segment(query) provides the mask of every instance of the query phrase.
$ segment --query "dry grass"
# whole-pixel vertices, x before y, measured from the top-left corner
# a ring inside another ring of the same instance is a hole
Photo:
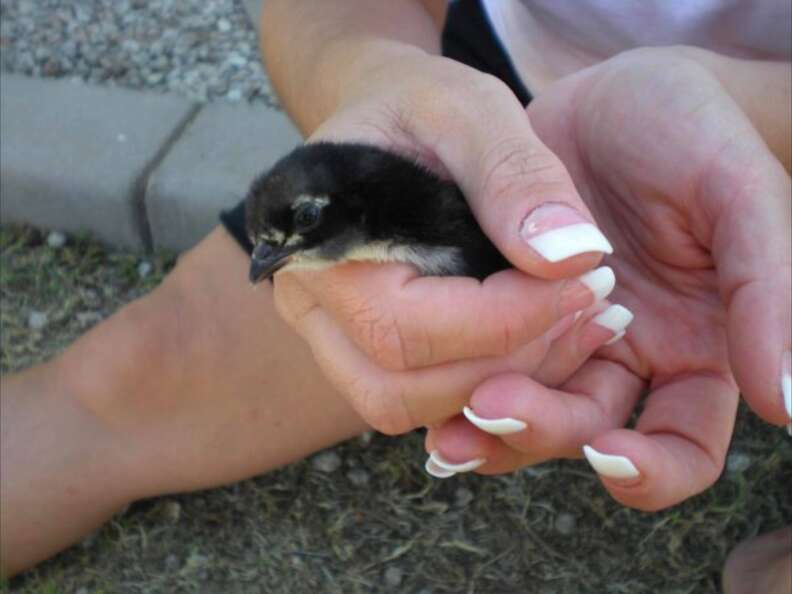
[[[424,455],[419,435],[354,440],[334,449],[343,462],[333,474],[319,471],[309,460],[230,487],[136,503],[85,541],[1,588],[7,592],[99,594],[195,592],[208,593],[353,592],[600,593],[718,593],[719,573],[727,553],[739,540],[792,522],[792,440],[742,410],[732,449],[736,470],[726,472],[713,489],[671,510],[651,515],[622,508],[606,495],[591,471],[580,461],[551,462],[510,476],[494,478],[463,476],[444,481],[431,480],[422,470]],[[137,274],[140,255],[108,251],[87,238],[71,239],[62,249],[50,249],[38,231],[6,227],[0,230],[2,255],[0,277],[2,337],[0,362],[3,372],[21,368],[56,353],[99,318],[155,285],[173,258],[158,256],[149,259],[155,270],[142,281]],[[27,320],[31,310],[48,312],[49,324],[41,331],[30,331]]]

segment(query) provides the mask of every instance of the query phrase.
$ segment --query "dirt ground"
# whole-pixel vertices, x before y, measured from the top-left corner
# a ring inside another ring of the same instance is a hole
[[[489,478],[467,475],[441,481],[430,478],[422,468],[425,457],[419,433],[400,438],[369,435],[273,473],[224,488],[137,502],[80,544],[1,586],[1,592],[102,594],[143,593],[354,593],[358,592],[575,594],[579,593],[670,594],[719,592],[719,574],[727,553],[738,541],[792,522],[792,440],[779,429],[768,427],[742,409],[725,472],[714,488],[673,509],[652,515],[623,508],[608,497],[587,465],[579,460],[547,463],[510,476]],[[69,237],[62,247],[50,247],[46,232],[8,226],[0,228],[1,370],[8,373],[53,356],[93,324],[157,284],[175,258],[110,251],[86,237]]]

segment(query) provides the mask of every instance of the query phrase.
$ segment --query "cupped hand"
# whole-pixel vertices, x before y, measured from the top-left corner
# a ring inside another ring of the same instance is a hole
[[[421,278],[411,266],[350,263],[317,272],[282,272],[275,276],[276,303],[282,316],[307,340],[326,375],[368,423],[383,432],[394,433],[440,422],[460,412],[474,387],[492,374],[508,370],[532,371],[540,366],[550,342],[542,335],[572,314],[593,304],[612,288],[611,276],[599,274],[599,285],[592,286],[592,277],[577,278],[595,265],[610,246],[597,228],[560,161],[537,137],[517,100],[502,82],[453,61],[432,56],[410,54],[367,73],[358,88],[350,91],[338,112],[314,133],[310,140],[356,141],[379,145],[416,159],[440,174],[458,181],[485,232],[520,271],[508,269],[481,282],[468,278]]]
[[[426,446],[442,464],[484,459],[477,471],[494,474],[555,457],[578,457],[587,442],[587,457],[613,496],[625,505],[655,510],[678,502],[710,486],[720,474],[732,432],[739,390],[756,413],[777,426],[790,422],[782,387],[784,374],[788,379],[792,312],[790,218],[790,178],[747,119],[713,76],[701,66],[669,50],[640,50],[624,54],[555,84],[530,104],[527,113],[539,137],[560,157],[616,251],[604,261],[615,270],[618,285],[611,298],[629,307],[637,316],[624,340],[597,353],[568,381],[512,373],[490,378],[474,391],[468,412],[429,432]],[[480,429],[503,417],[524,423],[525,429],[497,437]],[[644,389],[650,390],[634,429],[620,429]]]

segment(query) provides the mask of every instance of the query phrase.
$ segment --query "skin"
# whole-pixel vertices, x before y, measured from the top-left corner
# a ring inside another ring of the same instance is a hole
[[[716,78],[697,62],[654,51],[635,51],[604,62],[548,88],[527,110],[537,131],[564,161],[616,249],[605,261],[615,269],[618,282],[612,298],[630,307],[637,315],[621,349],[604,349],[559,391],[548,390],[533,379],[514,374],[490,378],[473,392],[470,405],[486,418],[514,417],[530,423],[530,430],[500,439],[484,434],[461,418],[429,434],[429,444],[453,462],[483,457],[490,461],[480,472],[503,472],[559,455],[579,457],[579,436],[594,417],[627,417],[643,388],[651,390],[634,432],[621,429],[599,432],[591,444],[600,452],[628,456],[642,476],[628,481],[604,480],[605,487],[623,504],[652,511],[675,503],[710,486],[718,478],[731,435],[739,387],[754,410],[780,424],[786,420],[780,405],[780,353],[791,348],[790,273],[792,250],[790,238],[790,177]],[[740,204],[739,218],[723,210],[730,204]],[[756,242],[755,232],[764,229],[763,241]],[[673,76],[659,77],[654,73],[673,71]],[[632,390],[621,389],[630,380]]]
[[[266,471],[363,431],[368,425],[323,378],[305,347],[277,317],[270,290],[251,291],[244,281],[249,260],[223,230],[217,230],[186,256],[161,287],[97,327],[51,363],[2,379],[0,429],[3,449],[0,542],[3,572],[11,575],[70,544],[99,525],[126,502],[143,496],[215,486]],[[486,230],[516,264],[542,278],[570,278],[597,264],[597,256],[583,256],[551,266],[505,232],[545,199],[574,205],[583,217],[591,217],[560,160],[549,150],[502,83],[437,57],[439,2],[429,11],[416,2],[389,2],[378,11],[359,10],[363,2],[269,1],[263,17],[268,65],[285,106],[307,135],[377,142],[417,156],[441,173],[451,173],[464,187]],[[443,341],[424,341],[421,367],[433,367],[435,355],[451,365],[472,363],[471,384],[446,396],[457,407],[485,377],[475,378],[477,365],[484,376],[493,374],[492,359],[516,352],[491,337],[480,347],[470,334],[462,353],[438,350]],[[343,293],[330,292],[331,299],[320,307],[302,302],[304,311],[322,311],[326,327],[313,323],[301,329],[304,335],[314,331],[310,347],[326,367],[330,358],[321,354],[321,339],[337,336],[359,362],[372,365],[372,378],[390,378],[344,330]],[[544,291],[543,328],[557,327],[559,296],[570,280],[518,287],[525,280],[516,273],[496,282],[509,284],[517,303],[530,301],[538,289]],[[567,352],[555,351],[534,369],[541,381],[551,385],[564,382],[564,371],[550,362],[592,350],[607,339],[583,319],[579,342],[571,341]],[[441,420],[448,413],[433,409],[440,398],[418,398],[406,420],[387,412],[378,423],[402,429],[421,420],[425,409]],[[295,298],[303,298],[326,279],[295,279]],[[464,287],[479,297],[482,308],[500,292],[496,287]],[[392,291],[409,279],[409,270],[389,268]],[[365,271],[348,266],[337,277],[358,282]],[[520,326],[517,350],[532,341],[531,332]],[[443,384],[448,375],[439,374],[424,383],[427,389]],[[621,386],[629,394],[636,375],[625,372]],[[385,371],[409,374],[410,360]],[[497,198],[498,208],[482,208],[488,196]],[[769,404],[770,416],[778,423],[777,405]],[[440,287],[417,285],[428,295]],[[614,412],[606,427],[620,423]],[[220,320],[217,311],[236,312]],[[298,372],[284,374],[290,365]]]
[[[545,279],[571,275],[579,261],[555,267],[539,260],[515,240],[514,222],[545,200],[566,203],[589,215],[558,163],[545,150],[550,146],[568,167],[595,216],[626,251],[636,246],[641,257],[615,259],[624,278],[619,295],[648,315],[632,338],[587,365],[560,393],[524,376],[502,376],[476,390],[471,405],[488,392],[491,417],[516,416],[531,421],[529,442],[519,447],[478,432],[458,416],[429,438],[427,450],[439,447],[447,460],[460,463],[496,449],[484,472],[503,472],[538,460],[579,454],[581,445],[589,440],[602,451],[630,456],[643,474],[630,484],[603,478],[605,486],[621,503],[642,509],[656,509],[673,504],[711,485],[722,467],[740,387],[755,412],[779,426],[788,422],[780,392],[781,355],[790,348],[789,211],[790,125],[790,64],[730,59],[694,48],[665,48],[632,53],[626,61],[571,78],[566,93],[598,98],[589,110],[552,88],[535,90],[540,97],[528,110],[529,121],[520,121],[504,90],[458,66],[448,79],[434,56],[378,52],[377,42],[353,37],[346,40],[374,65],[356,80],[366,80],[363,90],[344,77],[344,62],[331,75],[345,83],[333,93],[339,107],[314,135],[318,138],[366,140],[412,155],[460,183],[487,234],[519,269]],[[405,334],[398,309],[399,285],[383,291],[366,282],[367,269],[358,276],[333,270],[323,277],[282,278],[275,295],[283,316],[307,339],[327,375],[374,426],[394,430],[432,421],[440,413],[434,399],[415,397],[403,389],[389,394],[378,387],[394,384],[393,369],[407,374],[417,368],[446,365],[453,356],[473,359],[491,354],[492,342],[485,339],[451,355],[439,347],[443,333],[431,306],[413,312],[412,327],[422,329],[423,339],[410,340],[410,352],[429,353],[415,363],[399,359],[400,346],[381,339]],[[648,385],[653,391],[636,432],[619,431],[642,389]],[[656,139],[628,134],[647,127],[646,113],[657,114],[650,123],[675,150],[657,155]],[[300,101],[283,86],[281,95],[299,120]],[[659,79],[666,102],[647,103],[646,89],[656,88]],[[665,328],[669,302],[689,308]],[[638,125],[631,131],[614,106],[622,106]],[[598,128],[596,107],[609,114],[610,128]],[[368,406],[383,396],[397,403],[384,410]],[[635,160],[625,164],[598,147]],[[535,404],[521,415],[517,400]],[[724,130],[715,129],[718,115],[728,123]],[[583,167],[595,160],[597,177]],[[668,342],[651,341],[653,329]],[[458,97],[470,99],[474,106],[460,105]],[[696,89],[697,105],[686,96]],[[564,128],[573,119],[581,129]],[[475,104],[490,108],[477,113]]]
[[[559,127],[573,110],[586,106],[561,96],[563,108],[544,107],[542,92],[526,116],[503,85],[466,67],[431,55],[428,45],[396,48],[391,28],[373,40],[343,21],[329,38],[344,38],[341,49],[323,46],[321,72],[311,71],[312,48],[278,38],[273,24],[274,43],[309,73],[297,85],[288,83],[290,74],[271,64],[283,100],[297,121],[303,121],[301,97],[315,85],[334,99],[335,113],[313,132],[311,139],[348,139],[375,143],[412,155],[459,182],[488,235],[520,270],[542,278],[571,277],[597,262],[596,256],[582,255],[555,264],[543,260],[520,240],[515,230],[526,214],[545,202],[566,204],[588,217],[592,216],[572,183],[571,171],[597,219],[627,252],[636,241],[623,235],[621,227],[652,227],[647,266],[632,274],[642,283],[627,306],[649,308],[650,324],[657,324],[660,307],[639,301],[658,285],[645,280],[672,263],[694,268],[718,266],[718,276],[700,284],[707,290],[688,296],[709,343],[704,348],[686,350],[665,370],[655,370],[637,354],[620,352],[614,358],[631,364],[616,383],[626,394],[635,394],[647,378],[672,379],[691,368],[706,375],[717,361],[711,392],[724,395],[730,405],[712,426],[712,442],[722,443],[730,432],[736,387],[732,371],[752,407],[767,420],[781,426],[788,421],[780,393],[781,354],[789,348],[789,286],[785,256],[789,251],[789,177],[778,161],[789,154],[788,84],[775,82],[789,72],[789,66],[718,58],[709,52],[688,48],[641,50],[570,77],[598,89],[598,107],[614,101],[645,128],[640,110],[655,109],[657,132],[679,130],[666,144],[674,149],[658,154],[651,134],[630,138],[656,158],[638,161],[646,170],[642,176],[600,156],[599,168],[638,186],[631,192],[644,200],[658,193],[689,197],[694,183],[707,181],[705,200],[679,213],[676,226],[667,225],[670,200],[654,200],[647,220],[625,208],[624,197],[604,192],[581,173],[583,159]],[[462,395],[448,392],[448,407],[429,396],[454,383],[453,374],[441,375],[444,366],[502,356],[507,348],[495,336],[516,336],[512,348],[520,343],[520,327],[511,315],[516,309],[498,302],[506,291],[500,276],[462,292],[447,279],[416,279],[395,266],[390,273],[361,265],[312,274],[283,273],[276,280],[276,302],[282,315],[308,341],[327,376],[375,428],[394,433],[419,425],[436,425],[441,416],[452,417]],[[564,446],[544,452],[545,457],[570,454],[586,442],[622,424],[629,411],[605,407],[600,415],[585,415],[588,400],[583,400],[574,426],[558,425],[555,442]],[[667,506],[701,489],[677,470],[664,468],[667,494],[638,496],[632,504],[652,508]],[[646,67],[644,85],[653,85],[654,67],[675,75],[659,78],[666,103],[646,103],[640,84],[626,75]],[[620,113],[611,108],[609,130],[599,129],[590,145],[616,137],[613,132],[623,127]],[[413,377],[429,368],[437,372],[433,387],[414,390]],[[703,448],[714,457],[703,482],[710,484],[723,458],[722,448]],[[594,108],[575,115],[582,129],[601,115]],[[674,295],[684,278],[661,278],[660,287]],[[486,325],[475,316],[461,316],[446,324],[453,312],[468,311],[489,313]],[[690,342],[692,334],[678,326],[668,338]],[[768,239],[759,251],[750,237],[760,228]],[[680,240],[690,243],[680,254],[663,251],[663,245],[677,245]],[[365,57],[362,64],[349,64],[350,47]],[[730,127],[718,132],[713,123],[722,113]],[[612,153],[638,158],[621,146],[607,146]],[[508,286],[517,303],[527,300],[516,286]],[[698,85],[698,104],[683,101]],[[705,406],[675,418],[704,415]],[[732,358],[726,363],[725,344],[731,340]],[[725,311],[709,304],[721,298]],[[781,132],[769,133],[772,118]],[[760,202],[752,197],[756,192],[769,198]],[[752,120],[769,135],[761,137]],[[682,400],[671,411],[681,413]],[[320,78],[329,68],[329,82]],[[684,168],[683,185],[677,165]],[[596,154],[587,146],[585,156]],[[684,230],[693,225],[694,236]]]

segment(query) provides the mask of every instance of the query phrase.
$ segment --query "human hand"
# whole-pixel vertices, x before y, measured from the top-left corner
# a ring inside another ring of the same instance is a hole
[[[326,375],[365,420],[380,431],[395,433],[443,421],[461,410],[474,386],[491,374],[508,370],[538,370],[550,344],[542,335],[571,314],[591,305],[605,296],[604,285],[593,287],[574,278],[595,265],[610,246],[594,224],[561,163],[535,136],[520,104],[502,82],[448,59],[410,53],[365,75],[365,83],[350,92],[339,111],[316,131],[310,140],[355,141],[378,145],[413,157],[440,174],[453,177],[460,184],[485,232],[518,268],[534,277],[512,270],[497,273],[482,283],[470,278],[422,278],[408,265],[343,264],[320,272],[280,272],[275,279],[276,302],[282,315],[308,342]],[[592,351],[578,348],[575,357],[564,357],[573,370]],[[596,346],[614,335],[608,330]]]
[[[790,266],[790,178],[740,110],[708,70],[667,50],[632,51],[556,83],[530,105],[527,112],[538,135],[564,162],[582,195],[616,249],[605,262],[614,268],[619,283],[612,298],[634,310],[636,319],[624,341],[602,350],[575,375],[555,390],[517,373],[491,378],[477,388],[471,399],[472,419],[514,418],[525,423],[528,429],[499,437],[485,433],[461,416],[428,433],[427,448],[451,463],[486,458],[478,473],[500,473],[555,457],[579,457],[581,445],[588,443],[596,450],[589,457],[610,493],[625,505],[649,510],[669,506],[707,488],[719,477],[732,432],[739,387],[752,409],[769,422],[782,425],[791,421],[782,392],[782,372],[789,378],[791,309]],[[622,429],[643,389],[650,391],[634,430]]]

